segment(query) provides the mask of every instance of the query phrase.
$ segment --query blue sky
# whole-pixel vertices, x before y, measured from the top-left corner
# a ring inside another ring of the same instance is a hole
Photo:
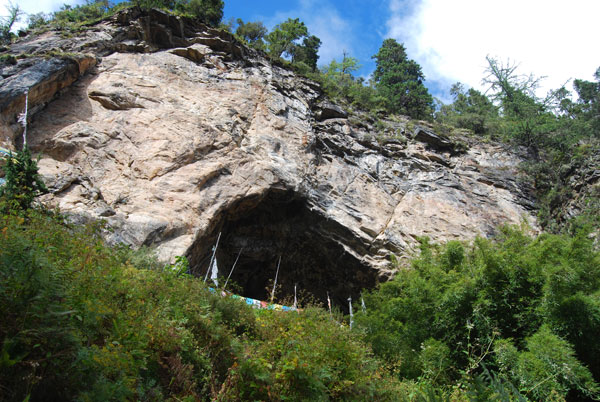
[[[225,20],[232,18],[241,18],[245,21],[262,21],[269,29],[288,18],[299,18],[306,23],[311,34],[318,36],[323,42],[320,52],[319,64],[327,64],[334,58],[339,61],[342,57],[344,50],[351,56],[359,59],[362,67],[358,74],[368,76],[375,68],[374,62],[371,58],[377,51],[386,32],[386,21],[387,7],[382,6],[383,2],[375,0],[318,1],[308,0],[277,1],[269,0],[251,2],[240,0],[227,0],[225,6]]]
[[[426,84],[433,95],[446,102],[450,102],[449,87],[457,81],[484,91],[481,81],[484,76],[487,55],[519,64],[519,73],[546,77],[538,94],[543,95],[547,90],[557,88],[575,78],[593,80],[593,74],[600,65],[600,55],[597,51],[597,43],[600,36],[600,25],[597,21],[600,10],[600,0],[471,0],[231,0],[225,0],[225,19],[241,18],[245,21],[261,21],[269,28],[289,18],[300,18],[307,26],[310,32],[322,40],[319,64],[327,64],[334,58],[340,60],[344,50],[359,60],[362,67],[358,74],[367,78],[375,68],[372,58],[385,38],[391,37],[405,44],[409,56],[421,65],[426,78]],[[75,4],[85,0],[12,0],[28,13],[57,11],[62,3]],[[4,14],[4,7],[9,0],[0,0],[0,15]]]
[[[262,1],[226,0],[225,18],[241,18],[245,21],[261,21],[269,28],[289,17],[299,18],[306,23],[310,32],[323,40],[319,64],[326,64],[334,58],[340,60],[344,50],[359,60],[362,67],[357,74],[367,77],[375,68],[372,58],[385,38],[391,37],[406,45],[408,55],[422,65],[426,78],[426,84],[433,95],[446,102],[450,102],[449,87],[457,81],[484,91],[481,81],[484,76],[487,55],[519,64],[520,73],[548,77],[543,80],[540,95],[551,89],[557,88],[574,78],[593,79],[593,73],[600,64],[600,57],[595,46],[600,35],[600,25],[596,20],[600,12],[600,0],[571,0],[567,3],[561,0],[314,0]]]

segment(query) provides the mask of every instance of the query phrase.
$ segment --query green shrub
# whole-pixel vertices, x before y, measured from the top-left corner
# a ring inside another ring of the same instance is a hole
[[[4,170],[6,183],[0,187],[0,213],[20,214],[29,209],[36,197],[48,191],[38,173],[37,162],[32,159],[28,146],[24,146],[22,150],[8,156],[5,160]]]
[[[301,313],[255,310],[237,300],[211,293],[202,281],[185,274],[185,258],[173,266],[161,267],[147,250],[134,252],[126,248],[110,249],[99,237],[103,225],[66,226],[59,217],[29,209],[23,216],[5,215],[0,217],[0,378],[3,400],[13,401],[62,400],[241,400],[253,399],[272,400],[292,399],[296,400],[365,399],[394,400],[399,391],[398,382],[390,378],[358,336],[335,322],[322,309],[308,308]]]
[[[600,378],[598,367],[600,348],[595,340],[600,330],[600,255],[585,231],[573,236],[543,234],[533,238],[522,229],[506,227],[501,230],[496,240],[477,239],[470,247],[457,242],[450,242],[444,246],[436,246],[423,239],[421,246],[421,255],[413,261],[413,267],[399,272],[395,279],[364,295],[368,309],[366,314],[358,314],[355,320],[372,345],[375,354],[385,359],[400,379],[425,380],[428,384],[441,387],[460,384],[482,400],[505,391],[513,400],[520,391],[529,399],[543,401],[575,394],[586,398],[599,396],[598,382]],[[491,370],[486,376],[483,364]],[[543,386],[535,384],[545,379]]]

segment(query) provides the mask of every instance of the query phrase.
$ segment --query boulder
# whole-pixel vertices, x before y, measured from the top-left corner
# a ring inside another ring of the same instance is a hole
[[[344,119],[348,117],[348,114],[339,106],[327,101],[323,101],[316,104],[315,118],[319,121],[323,121],[329,119],[342,118]]]

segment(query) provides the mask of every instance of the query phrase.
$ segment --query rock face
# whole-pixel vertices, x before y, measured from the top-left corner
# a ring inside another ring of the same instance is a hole
[[[452,141],[433,132],[428,126],[400,119],[388,122],[396,137],[378,142],[375,126],[324,100],[318,85],[268,61],[264,56],[235,42],[230,35],[194,22],[153,11],[149,13],[130,10],[89,28],[82,38],[62,39],[54,32],[18,43],[10,51],[34,53],[53,47],[63,52],[87,52],[83,68],[70,58],[41,60],[28,67],[10,66],[3,69],[1,108],[3,146],[14,147],[20,132],[15,119],[23,103],[25,88],[53,88],[29,99],[35,112],[27,139],[35,151],[41,153],[40,169],[51,192],[45,199],[78,220],[105,219],[112,230],[107,236],[110,241],[155,247],[163,259],[186,254],[195,273],[204,274],[218,233],[222,233],[217,252],[218,265],[225,274],[242,249],[233,278],[243,287],[246,297],[265,298],[265,287],[273,277],[278,259],[282,258],[279,283],[284,294],[290,292],[295,283],[322,299],[328,290],[339,302],[394,273],[388,261],[393,254],[401,258],[412,251],[419,235],[438,241],[493,235],[496,225],[527,220],[535,226],[528,188],[516,178],[519,157],[497,145],[473,143],[458,149]],[[36,80],[27,79],[30,69],[43,72]]]

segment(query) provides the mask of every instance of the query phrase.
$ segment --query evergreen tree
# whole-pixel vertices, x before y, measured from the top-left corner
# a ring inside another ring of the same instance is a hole
[[[304,38],[302,45],[297,45],[293,48],[292,55],[292,63],[303,63],[307,65],[312,71],[316,71],[317,67],[317,62],[319,58],[318,51],[322,43],[320,39],[313,35],[311,35]]]
[[[304,37],[308,36],[308,30],[304,23],[297,18],[293,19],[290,18],[282,23],[275,26],[273,30],[266,37],[268,52],[272,57],[278,58],[285,54],[286,55],[292,57],[295,51],[296,41]]]
[[[577,92],[579,97],[578,104],[578,111],[580,116],[586,121],[590,123],[593,135],[597,138],[600,138],[600,66],[596,71],[594,75],[596,82],[592,82],[578,79],[574,80],[574,87]]]
[[[376,61],[376,69],[373,77],[380,95],[386,99],[386,105],[389,112],[407,115],[414,118],[431,118],[433,107],[433,99],[423,83],[425,78],[418,63],[408,58],[404,45],[400,44],[395,39],[385,39],[377,54],[373,57]]]
[[[207,24],[213,26],[218,26],[223,17],[223,12],[224,4],[223,0],[182,0],[177,4],[176,9],[183,9],[183,11],[191,14]]]
[[[442,105],[438,113],[436,113],[436,120],[460,128],[465,128],[470,130],[479,135],[494,135],[498,131],[499,119],[498,109],[487,96],[472,88],[466,90],[461,83],[457,83],[452,86],[450,92],[454,99],[453,103],[449,105]]]
[[[11,30],[14,24],[19,21],[20,18],[23,13],[18,5],[14,5],[9,1],[8,5],[6,8],[8,12],[8,16],[4,17],[0,17],[0,43],[10,43],[12,39],[13,35],[11,32]]]
[[[506,139],[527,147],[536,159],[540,150],[551,145],[552,138],[551,133],[557,129],[557,123],[556,116],[552,113],[550,105],[555,101],[552,93],[543,99],[538,98],[536,93],[540,80],[532,75],[520,75],[516,73],[517,65],[509,63],[503,63],[493,58],[487,57],[488,64],[487,75],[482,82],[488,85],[492,98],[500,107],[501,114],[504,119],[504,134]]]
[[[245,23],[242,19],[238,18],[236,22],[238,25],[235,34],[241,38],[254,48],[263,49],[265,45],[263,39],[268,31],[262,22],[249,22]]]
[[[35,197],[47,192],[47,189],[42,180],[38,172],[37,162],[31,158],[31,153],[26,145],[23,150],[11,155],[7,158],[4,168],[6,184],[0,188],[0,212],[5,213],[19,213],[30,208]]]

